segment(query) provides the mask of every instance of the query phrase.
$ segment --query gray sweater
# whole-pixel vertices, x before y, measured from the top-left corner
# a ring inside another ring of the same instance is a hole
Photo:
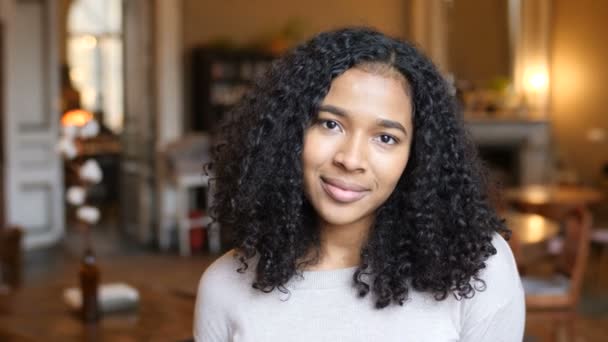
[[[358,298],[352,284],[352,278],[355,268],[321,271],[303,272],[303,278],[294,278],[287,285],[290,294],[284,294],[276,290],[270,293],[264,293],[251,287],[253,279],[251,268],[243,274],[234,271],[240,266],[232,251],[219,258],[205,272],[200,281],[195,311],[194,334],[196,341],[401,341],[431,341],[435,342],[452,341],[522,341],[525,317],[524,294],[511,250],[506,242],[497,233],[492,241],[498,253],[488,259],[487,266],[481,273],[481,277],[486,283],[486,290],[475,294],[472,299],[457,300],[451,296],[442,301],[436,301],[430,294],[413,291],[403,306],[393,305],[380,310],[374,308],[371,293],[362,299]]]

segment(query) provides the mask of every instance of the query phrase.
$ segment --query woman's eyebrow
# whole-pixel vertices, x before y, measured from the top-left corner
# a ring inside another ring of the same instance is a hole
[[[320,105],[319,104],[318,111],[322,111],[334,114],[338,116],[342,116],[343,117],[348,116],[348,114],[346,110],[332,105],[326,105]]]
[[[402,131],[406,136],[408,135],[406,130],[404,126],[400,123],[399,122],[385,119],[379,119],[378,121],[377,119],[377,124],[382,127],[392,129],[396,129]]]
[[[396,121],[385,119],[378,119],[376,124],[381,127],[391,129],[396,129],[402,132],[407,136],[407,131],[404,126],[400,123]],[[345,109],[332,105],[324,104],[326,105],[319,105],[318,110],[320,113],[321,111],[331,113],[335,115],[343,117],[347,117],[349,113]]]

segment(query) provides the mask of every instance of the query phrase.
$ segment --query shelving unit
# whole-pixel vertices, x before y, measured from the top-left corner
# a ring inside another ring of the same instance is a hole
[[[254,51],[230,50],[205,47],[200,47],[192,50],[191,59],[191,81],[192,89],[191,96],[192,120],[195,131],[202,131],[213,132],[224,117],[225,113],[233,107],[251,87],[255,79],[262,75],[269,67],[273,57],[267,54]]]

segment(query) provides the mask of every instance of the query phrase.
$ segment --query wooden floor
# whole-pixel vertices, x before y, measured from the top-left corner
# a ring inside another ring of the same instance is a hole
[[[204,269],[213,261],[214,257],[209,255],[186,258],[179,257],[172,253],[163,254],[151,249],[143,248],[124,242],[128,240],[114,233],[101,231],[94,239],[101,269],[103,282],[119,281],[134,284],[140,284],[159,293],[165,293],[178,299],[166,305],[178,305],[180,309],[171,311],[171,321],[176,322],[164,330],[165,336],[172,336],[172,341],[185,341],[191,336],[192,311],[197,283]],[[27,254],[24,290],[36,294],[36,289],[51,288],[59,289],[77,284],[78,261],[81,250],[80,236],[70,234],[62,244],[52,249]],[[580,311],[579,335],[575,341],[608,341],[608,280],[601,290],[596,285],[592,296],[588,292],[584,295]],[[525,341],[541,341],[555,328],[544,322],[527,322]],[[3,334],[4,328],[0,325],[0,341],[27,341],[28,339]],[[124,335],[120,341],[159,340],[147,337],[155,335],[139,335],[131,337]],[[73,340],[83,340],[81,335]],[[118,340],[94,338],[93,340]],[[145,324],[155,325],[154,321]],[[154,334],[154,329],[151,329],[150,334]],[[0,308],[0,324],[2,313]],[[40,319],[46,319],[41,314]]]
[[[140,298],[137,310],[107,314],[96,325],[84,325],[73,311],[62,300],[63,289],[78,285],[79,256],[82,254],[80,236],[69,235],[63,243],[52,249],[26,254],[24,286],[10,296],[0,296],[0,341],[183,341],[191,341],[194,303],[197,284],[202,273],[215,257],[207,256],[182,258],[172,253],[164,254],[127,243],[128,239],[107,232],[98,232],[94,238],[95,248],[98,257],[102,283],[124,282],[138,289]]]

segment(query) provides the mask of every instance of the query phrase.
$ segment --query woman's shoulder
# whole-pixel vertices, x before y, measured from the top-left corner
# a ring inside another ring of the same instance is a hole
[[[238,271],[242,264],[239,260],[235,250],[231,250],[218,258],[205,270],[199,282],[195,307],[194,328],[194,336],[196,336],[196,340],[204,340],[221,341],[228,340],[230,333],[230,327],[229,323],[234,312],[243,307],[246,298],[247,285],[245,279],[251,271],[242,273]]]
[[[496,250],[496,254],[489,257],[486,261],[486,267],[482,270],[481,275],[482,279],[488,278],[488,281],[495,283],[494,288],[495,287],[502,283],[505,286],[516,286],[521,284],[517,267],[511,248],[505,239],[498,233],[494,233],[492,240],[492,245]]]
[[[513,341],[522,339],[525,319],[525,299],[523,289],[513,254],[508,244],[501,235],[495,233],[492,240],[492,244],[497,252],[485,261],[486,266],[477,277],[484,282],[474,281],[473,286],[477,289],[484,289],[475,293],[473,298],[463,301],[461,320],[461,339],[468,341],[483,341],[498,340]]]
[[[203,274],[203,277],[212,278],[229,276],[233,272],[234,272],[240,267],[240,263],[238,259],[237,253],[235,249],[232,249],[227,252],[219,257],[209,265]]]
[[[214,261],[204,272],[200,280],[198,288],[198,295],[205,297],[225,297],[229,298],[235,295],[239,290],[242,284],[246,283],[251,272],[246,271],[242,272],[237,271],[243,266],[238,257],[237,253],[234,249],[227,252]],[[248,270],[252,267],[250,262]]]
[[[496,250],[496,254],[489,257],[485,262],[485,267],[480,272],[478,278],[482,281],[473,281],[473,286],[481,291],[477,290],[471,302],[477,304],[475,305],[500,307],[514,301],[523,301],[524,296],[523,289],[515,260],[509,244],[505,240],[500,234],[494,233],[492,240],[492,244]]]

